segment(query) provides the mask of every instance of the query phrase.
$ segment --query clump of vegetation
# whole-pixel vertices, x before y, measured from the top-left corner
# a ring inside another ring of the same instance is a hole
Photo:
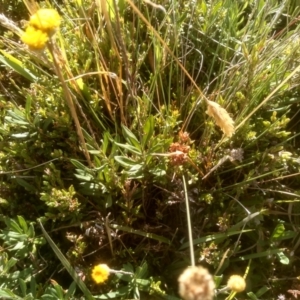
[[[0,176],[1,180],[0,193],[0,297],[10,299],[181,299],[203,299],[289,299],[300,293],[299,275],[294,267],[299,259],[299,244],[298,240],[300,196],[298,115],[300,43],[298,35],[300,7],[287,1],[268,0],[232,1],[226,0],[189,2],[177,1],[170,3],[146,1],[47,1],[39,3],[15,0],[4,0],[8,3],[0,15]]]

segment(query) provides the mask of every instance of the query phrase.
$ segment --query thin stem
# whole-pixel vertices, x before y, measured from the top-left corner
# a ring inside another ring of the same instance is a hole
[[[186,208],[187,216],[188,232],[190,248],[191,266],[195,266],[195,258],[193,244],[191,221],[190,210],[189,205],[189,201],[188,196],[186,182],[184,174],[182,177],[183,179],[183,183],[185,198]]]

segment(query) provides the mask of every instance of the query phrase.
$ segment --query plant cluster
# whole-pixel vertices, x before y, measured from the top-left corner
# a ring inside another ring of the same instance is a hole
[[[298,35],[300,8],[292,1],[264,0],[221,0],[157,2],[124,0],[86,1],[35,1],[3,0],[7,4],[0,15],[0,297],[7,299],[192,299],[290,299],[300,293],[299,274],[294,266],[299,262],[299,213],[300,209],[299,104],[300,39]]]

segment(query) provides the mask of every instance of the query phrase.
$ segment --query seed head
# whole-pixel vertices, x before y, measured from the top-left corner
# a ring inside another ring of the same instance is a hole
[[[208,270],[200,266],[198,267],[190,267],[185,270],[180,276],[178,280],[179,282],[179,293],[181,297],[185,300],[212,300],[214,296],[214,290],[215,286],[212,275],[208,271]]]

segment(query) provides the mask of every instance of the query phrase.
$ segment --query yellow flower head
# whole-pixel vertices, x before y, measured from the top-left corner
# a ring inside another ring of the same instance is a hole
[[[60,15],[53,9],[39,9],[36,13],[31,16],[29,23],[29,25],[35,27],[35,28],[48,33],[50,34],[55,32],[54,31],[59,27],[61,20]]]
[[[100,264],[96,266],[95,266],[92,271],[92,277],[94,281],[98,284],[105,282],[108,278],[110,271],[109,267],[105,264]]]
[[[246,287],[246,283],[244,278],[238,275],[232,275],[229,279],[227,283],[228,288],[229,288],[233,291],[238,293],[244,291]]]
[[[28,45],[29,49],[34,50],[40,50],[44,49],[49,38],[47,33],[46,33],[31,26],[27,26],[26,30],[21,37],[21,39],[24,43]]]

